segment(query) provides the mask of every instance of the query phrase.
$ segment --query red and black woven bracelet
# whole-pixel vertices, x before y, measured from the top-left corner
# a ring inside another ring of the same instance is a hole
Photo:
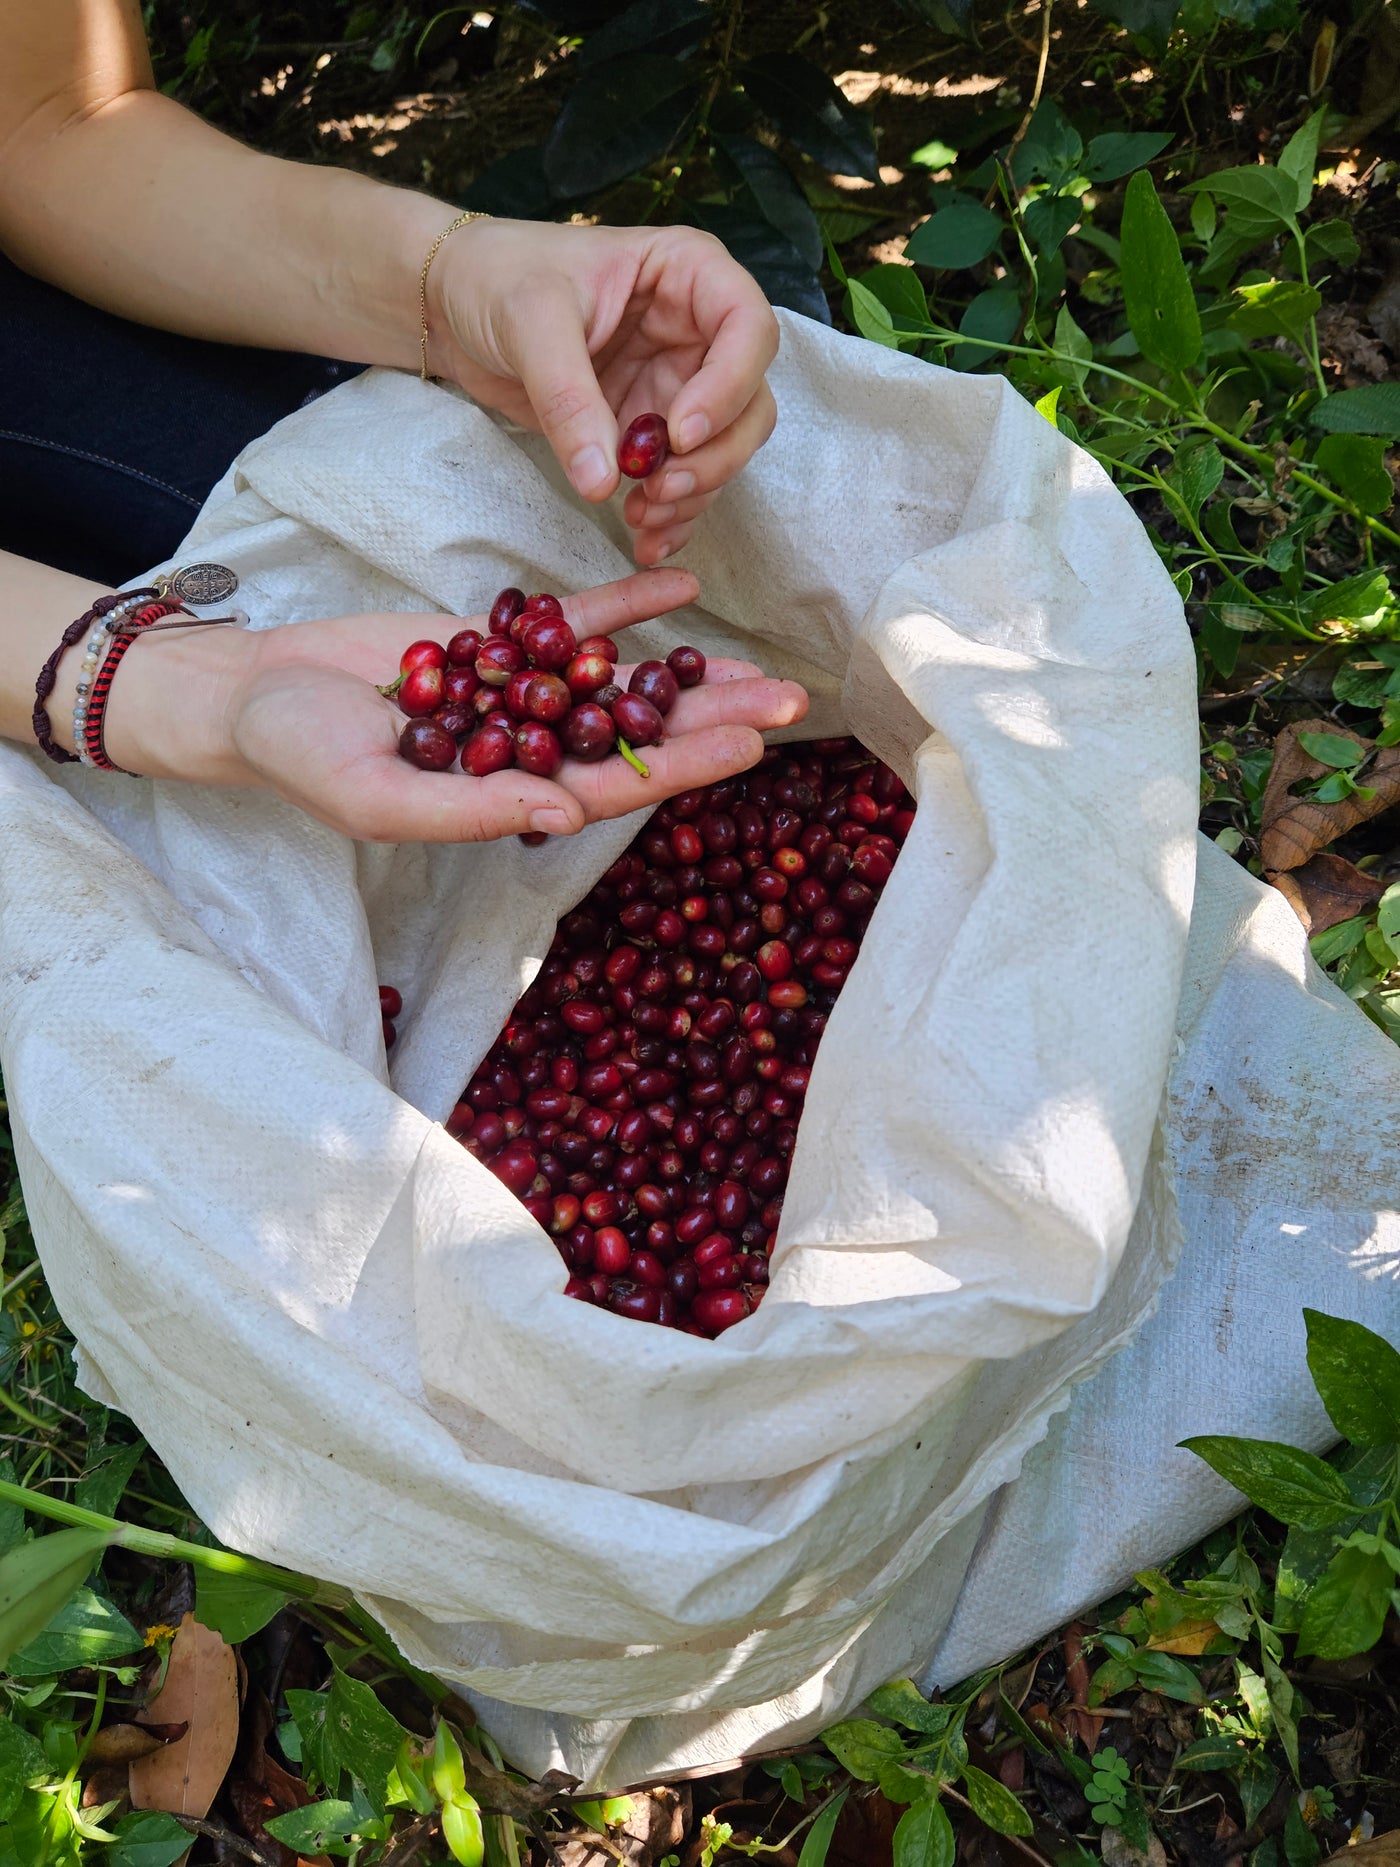
[[[113,592],[98,599],[91,608],[66,628],[57,647],[45,662],[36,681],[36,700],[31,719],[36,741],[48,757],[56,763],[78,762],[76,755],[68,752],[54,742],[47,704],[56,681],[58,666],[64,654],[98,621],[118,606],[129,603],[134,596],[158,596],[153,587],[136,591]]]
[[[133,775],[113,763],[106,754],[104,740],[105,708],[115,675],[125,654],[140,633],[170,616],[188,617],[192,625],[200,622],[181,603],[167,599],[159,599],[144,606],[121,621],[114,630],[112,644],[97,674],[88,700],[83,730],[83,748],[93,766],[99,769]]]

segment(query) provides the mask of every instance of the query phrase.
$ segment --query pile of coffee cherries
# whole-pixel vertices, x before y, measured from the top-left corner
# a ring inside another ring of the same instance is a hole
[[[913,802],[897,775],[852,739],[771,748],[750,773],[677,796],[660,808],[577,909],[562,918],[548,956],[449,1118],[447,1128],[517,1196],[552,1237],[570,1273],[566,1293],[626,1316],[713,1337],[751,1313],[762,1300],[810,1072],[829,1016],[913,819]],[[399,994],[386,987],[381,1000],[390,1032]]]
[[[401,656],[399,676],[380,690],[410,716],[398,742],[400,755],[423,770],[448,771],[460,756],[463,771],[478,777],[513,766],[541,776],[552,777],[567,756],[592,764],[618,751],[645,776],[647,772],[633,749],[659,743],[680,690],[700,683],[707,663],[699,649],[679,645],[664,661],[646,660],[634,667],[625,693],[614,681],[618,648],[607,636],[576,638],[555,595],[508,588],[497,596],[490,611],[487,635],[466,627],[444,644],[425,639],[412,643]]]

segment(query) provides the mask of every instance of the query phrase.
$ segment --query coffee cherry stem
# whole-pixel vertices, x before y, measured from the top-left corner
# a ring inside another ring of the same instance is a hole
[[[617,751],[639,774],[644,779],[649,779],[651,775],[649,769],[636,754],[625,738],[618,734],[615,742]]]
[[[377,686],[376,690],[384,697],[391,700],[396,698],[408,671],[404,670],[393,680],[389,683]]]

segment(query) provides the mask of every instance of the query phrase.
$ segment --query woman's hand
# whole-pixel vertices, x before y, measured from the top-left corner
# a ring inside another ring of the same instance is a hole
[[[666,740],[646,749],[647,781],[616,755],[592,766],[567,759],[553,781],[511,768],[484,778],[421,771],[397,755],[403,715],[375,689],[394,677],[403,648],[423,637],[445,641],[464,624],[462,618],[393,612],[300,623],[251,634],[206,630],[149,637],[128,653],[108,704],[107,747],[114,762],[138,773],[265,787],[348,836],[369,841],[473,841],[532,831],[572,835],[590,821],[620,816],[748,768],[762,755],[762,730],[794,723],[806,713],[807,696],[797,684],[764,677],[748,662],[712,660],[703,685],[683,692],[668,718]],[[699,588],[689,572],[651,571],[562,600],[578,635],[606,634],[693,602]]]
[[[599,502],[616,489],[618,432],[638,414],[657,411],[668,419],[672,459],[628,494],[623,513],[636,534],[637,562],[654,565],[683,546],[701,512],[772,433],[777,410],[763,375],[779,347],[777,321],[752,276],[711,236],[684,227],[620,229],[483,219],[466,226],[443,245],[429,274],[430,370],[459,383],[474,399],[545,435],[580,495]]]

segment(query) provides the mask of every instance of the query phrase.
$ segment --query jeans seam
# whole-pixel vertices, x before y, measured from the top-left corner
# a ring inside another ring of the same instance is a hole
[[[142,470],[87,450],[6,429],[0,429],[0,440],[24,444],[103,466],[166,493],[197,511],[201,502],[172,485]]]

